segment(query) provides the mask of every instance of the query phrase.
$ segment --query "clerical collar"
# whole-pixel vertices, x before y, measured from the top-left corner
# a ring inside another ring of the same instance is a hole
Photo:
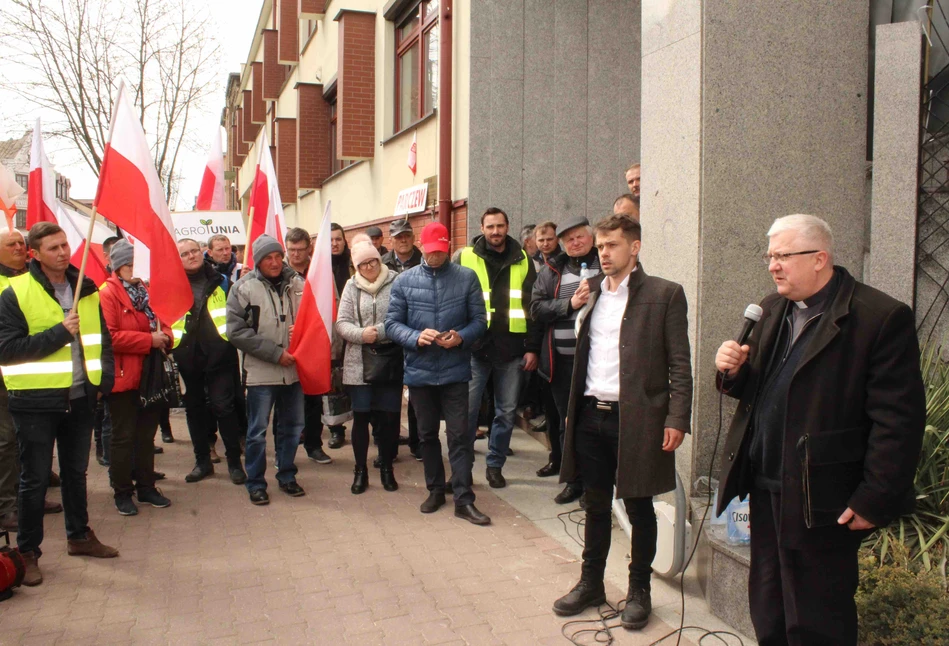
[[[809,309],[823,304],[831,295],[835,293],[840,281],[838,271],[835,269],[831,280],[822,288],[816,293],[810,297],[801,301],[794,301],[795,306],[799,309]]]

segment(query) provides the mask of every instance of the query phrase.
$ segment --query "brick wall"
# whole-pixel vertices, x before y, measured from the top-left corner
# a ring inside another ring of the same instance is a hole
[[[242,138],[245,143],[253,143],[259,130],[259,124],[254,124],[252,118],[252,90],[244,90],[242,93],[242,101],[241,105],[242,117]]]
[[[375,14],[342,10],[335,19],[339,22],[337,101],[337,156],[341,159],[361,160],[373,158],[376,143],[375,130]]]
[[[294,203],[297,199],[297,187],[296,183],[297,173],[297,120],[290,118],[276,118],[275,123],[275,137],[274,141],[276,145],[275,168],[277,175],[279,192],[283,203]]]
[[[278,24],[278,49],[279,53],[278,60],[281,65],[296,65],[299,59],[299,36],[298,13],[298,0],[276,0]]]
[[[251,102],[252,110],[252,123],[262,124],[265,120],[266,114],[266,105],[263,96],[263,62],[253,62],[251,72],[252,76],[251,83],[252,98]]]
[[[454,207],[452,215],[452,228],[451,235],[452,241],[451,250],[453,254],[457,249],[467,246],[467,201],[463,201]],[[347,241],[351,247],[353,237],[359,233],[363,233],[371,226],[378,226],[383,232],[383,245],[392,250],[392,242],[388,234],[389,222],[400,218],[391,217],[363,223],[344,228]],[[416,235],[416,246],[420,247],[420,240],[422,229],[431,222],[437,219],[437,211],[429,210],[422,213],[410,216],[409,220]]]
[[[299,0],[299,15],[300,19],[307,19],[318,20],[324,16],[327,0]]]
[[[243,109],[238,107],[235,111],[235,123],[237,127],[236,133],[237,135],[237,151],[239,156],[243,158],[249,153],[249,145],[244,139],[244,126]]]
[[[279,62],[279,55],[278,32],[272,29],[264,29],[263,34],[263,99],[268,100],[277,100],[285,76],[284,67]]]
[[[297,142],[296,146],[297,160],[297,189],[320,189],[324,180],[330,173],[330,151],[329,122],[330,116],[329,105],[323,98],[323,85],[300,83],[296,85],[297,91]]]

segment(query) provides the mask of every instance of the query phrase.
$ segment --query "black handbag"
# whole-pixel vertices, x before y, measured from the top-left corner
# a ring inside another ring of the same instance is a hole
[[[183,406],[177,368],[172,357],[159,348],[153,348],[143,362],[142,373],[139,389],[139,407],[146,409],[157,407],[166,407],[175,408]]]
[[[372,385],[401,385],[403,381],[404,369],[403,352],[402,347],[393,342],[378,342],[374,343],[361,345],[363,368],[363,382]],[[357,289],[357,294],[355,307],[359,326],[364,327],[361,317],[360,304],[362,290]],[[375,301],[373,305],[375,321]]]

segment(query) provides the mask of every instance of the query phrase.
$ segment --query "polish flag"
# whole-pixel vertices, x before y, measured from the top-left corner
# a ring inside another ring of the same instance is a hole
[[[72,254],[70,261],[76,268],[81,266],[85,245],[89,243],[80,225],[67,212],[56,196],[56,175],[46,155],[42,138],[41,119],[37,118],[33,135],[30,159],[30,171],[28,185],[27,228],[44,221],[58,224],[65,232]],[[99,255],[90,249],[85,275],[92,279],[97,286],[101,285],[109,276]]]
[[[250,204],[251,220],[247,240],[244,266],[249,269],[253,269],[252,244],[262,234],[272,235],[283,247],[286,234],[286,228],[277,179],[266,134],[266,127],[262,127],[260,136],[255,143],[258,154],[258,160],[254,179],[251,187]]]
[[[299,311],[294,326],[289,353],[295,357],[297,371],[304,393],[310,395],[321,395],[331,391],[331,348],[332,326],[336,316],[335,284],[332,270],[331,231],[331,202],[327,203],[307,275]]]
[[[413,141],[408,153],[407,162],[407,166],[412,172],[414,177],[417,170],[417,131],[413,135]]]
[[[160,320],[169,323],[179,320],[193,305],[193,295],[178,253],[172,220],[144,132],[122,83],[119,89],[111,122],[108,142],[105,148],[94,205],[103,216],[124,230],[147,247],[149,252],[150,296],[151,307]]]
[[[0,211],[5,215],[8,228],[12,231],[14,228],[14,218],[17,210],[15,201],[17,197],[23,193],[24,189],[16,182],[14,174],[0,163]]]
[[[225,210],[225,190],[224,165],[220,127],[217,126],[215,135],[213,139],[209,157],[203,176],[197,199],[196,209],[200,211],[220,211]]]

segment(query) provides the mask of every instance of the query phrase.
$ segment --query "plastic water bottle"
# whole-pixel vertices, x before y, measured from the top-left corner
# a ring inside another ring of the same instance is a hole
[[[580,279],[583,280],[589,279],[594,277],[599,273],[594,269],[589,268],[586,262],[582,263],[581,262]]]
[[[737,497],[728,504],[726,511],[726,532],[727,542],[733,545],[745,545],[750,544],[750,536],[749,499],[741,503]]]

